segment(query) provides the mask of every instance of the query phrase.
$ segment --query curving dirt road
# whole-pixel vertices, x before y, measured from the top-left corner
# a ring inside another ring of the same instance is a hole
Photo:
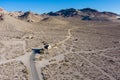
[[[51,47],[54,48],[58,46],[58,45],[62,44],[68,40],[72,37],[71,31],[74,29],[77,29],[75,28],[70,28],[72,29],[68,29],[68,34],[65,39],[57,43],[53,46]]]

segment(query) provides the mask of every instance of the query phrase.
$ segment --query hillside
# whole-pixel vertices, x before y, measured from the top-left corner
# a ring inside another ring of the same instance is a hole
[[[56,24],[61,25],[65,25],[69,22],[61,19],[61,18],[50,17],[46,17],[44,18],[39,22],[42,24],[51,24],[58,25]]]
[[[37,14],[35,14],[31,12],[26,12],[21,15],[17,17],[23,20],[26,20],[28,22],[39,22],[42,18],[43,17]]]

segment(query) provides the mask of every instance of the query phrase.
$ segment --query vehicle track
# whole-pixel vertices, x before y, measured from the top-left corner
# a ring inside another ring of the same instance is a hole
[[[100,67],[97,66],[93,63],[87,59],[83,56],[81,55],[77,55],[81,57],[80,58],[84,59],[86,61],[92,66],[93,66],[97,69],[103,74],[109,77],[110,79],[111,80],[117,80],[115,78],[111,76],[107,73],[103,71]]]
[[[93,66],[101,72],[103,72],[101,73],[107,76],[112,80],[117,80],[115,78],[111,76],[107,73],[105,72],[99,67],[94,64],[84,57],[85,56],[80,55],[81,58],[88,62],[89,62],[90,65]],[[59,45],[63,44],[65,42],[71,38],[72,36],[71,31],[74,29],[76,29],[76,28],[72,28],[72,29],[68,29],[68,36],[66,36],[67,38],[57,43],[56,44],[53,48],[58,46]],[[114,49],[118,49],[118,47],[116,48],[109,48],[101,50],[94,50],[89,52],[96,52],[97,52],[110,50]],[[89,51],[82,51],[84,52],[88,52]],[[81,51],[80,50],[80,52],[81,52]]]
[[[65,39],[57,43],[53,46],[51,47],[54,48],[62,44],[68,40],[72,37],[71,31],[74,29],[77,29],[75,28],[70,28],[72,29],[68,29],[68,34]]]

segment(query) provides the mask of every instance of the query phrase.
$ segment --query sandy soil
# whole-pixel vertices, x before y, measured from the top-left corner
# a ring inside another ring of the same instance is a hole
[[[86,22],[75,19],[74,20],[70,18],[68,19],[64,19],[61,21],[68,20],[66,21],[70,23],[64,24],[51,24],[54,22],[50,21],[49,23],[42,22],[44,23],[30,23],[11,17],[7,15],[6,17],[5,15],[5,20],[0,22],[0,39],[3,41],[0,41],[0,58],[1,76],[1,80],[8,79],[12,80],[16,80],[14,74],[19,74],[21,75],[17,77],[16,76],[17,80],[21,80],[21,77],[25,79],[22,80],[32,79],[32,74],[30,66],[30,57],[33,48],[42,48],[43,46],[42,42],[44,41],[49,43],[52,47],[52,49],[48,50],[48,54],[44,54],[38,55],[38,56],[35,62],[35,66],[40,80],[120,80],[120,35],[120,23],[104,22],[86,21]],[[28,75],[20,70],[24,70],[28,72]]]
[[[27,69],[22,62],[18,61],[13,61],[11,62],[10,62],[3,64],[0,65],[0,70],[1,68],[0,73],[0,80],[28,80],[29,78],[28,77],[28,73]]]
[[[120,79],[119,75],[120,69],[119,55],[120,43],[119,44],[120,38],[118,37],[119,35],[119,26],[115,26],[114,29],[112,26],[110,27],[106,25],[102,26],[98,26],[94,24],[94,27],[91,26],[87,27],[81,27],[77,29],[72,31],[72,37],[61,45],[62,46],[58,46],[57,50],[52,50],[54,51],[49,54],[56,54],[54,55],[63,54],[65,59],[58,62],[52,63],[47,64],[45,65],[47,66],[42,68],[42,73],[44,77],[45,80],[54,80],[52,79],[61,80],[100,80],[118,80]],[[54,62],[54,60],[52,61]]]

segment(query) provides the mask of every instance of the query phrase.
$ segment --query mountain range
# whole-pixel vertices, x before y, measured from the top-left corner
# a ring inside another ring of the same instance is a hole
[[[35,22],[46,21],[50,19],[52,19],[56,17],[69,18],[74,18],[86,21],[86,20],[89,21],[112,21],[119,20],[120,15],[117,14],[112,12],[101,12],[97,10],[89,8],[79,9],[70,8],[68,9],[64,9],[54,12],[50,12],[42,14],[39,14],[28,11],[26,12],[18,11],[12,12],[8,12],[1,8],[0,7],[0,12],[2,12],[6,13],[11,16],[19,19],[22,20],[29,22]]]
[[[98,20],[96,21],[101,20],[103,21],[104,20],[108,21],[106,20],[114,19],[118,16],[120,16],[118,14],[111,12],[101,12],[94,9],[89,8],[79,9],[70,8],[68,9],[63,9],[59,11],[55,12],[51,12],[47,13],[47,15],[52,16],[56,16],[69,17],[73,17],[80,18],[82,20]]]

